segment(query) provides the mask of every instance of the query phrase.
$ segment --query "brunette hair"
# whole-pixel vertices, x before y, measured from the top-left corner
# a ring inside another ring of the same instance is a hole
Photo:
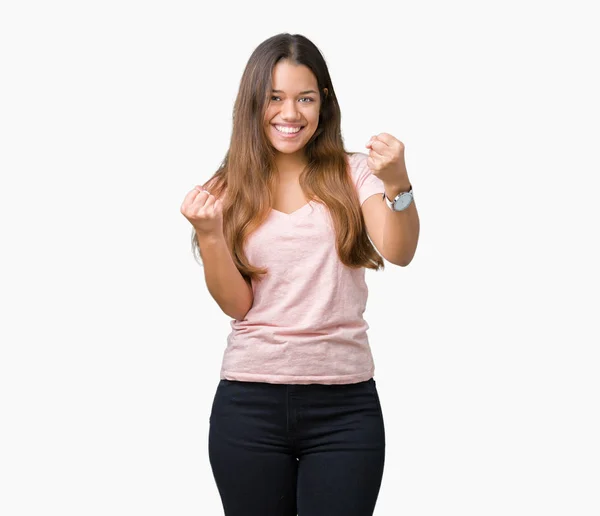
[[[308,199],[325,204],[331,215],[336,235],[336,249],[342,263],[353,268],[364,267],[377,270],[384,267],[384,261],[369,239],[356,190],[349,172],[348,156],[354,153],[345,152],[341,131],[341,113],[325,60],[318,48],[307,38],[298,34],[281,33],[263,41],[252,53],[243,73],[233,111],[233,127],[229,148],[219,168],[203,186],[219,199],[223,194],[223,232],[235,265],[246,280],[257,279],[268,272],[249,263],[243,249],[246,238],[266,220],[272,205],[274,188],[276,180],[275,152],[265,132],[263,121],[271,93],[273,68],[281,60],[308,67],[316,77],[321,103],[318,127],[304,149],[309,163],[299,177],[300,185]],[[192,246],[195,257],[200,257],[195,231],[193,229]]]

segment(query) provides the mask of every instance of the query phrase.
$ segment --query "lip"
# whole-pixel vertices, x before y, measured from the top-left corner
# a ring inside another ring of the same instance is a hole
[[[293,139],[300,135],[305,127],[306,126],[304,126],[300,124],[272,124],[273,130],[280,138],[285,139]],[[278,125],[284,127],[295,128],[299,127],[301,128],[298,132],[290,134],[286,134],[281,132],[277,130],[276,125]]]

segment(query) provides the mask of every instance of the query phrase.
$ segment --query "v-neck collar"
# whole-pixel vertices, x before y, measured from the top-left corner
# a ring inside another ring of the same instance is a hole
[[[306,209],[312,205],[312,201],[308,201],[308,202],[299,208],[293,211],[294,212],[287,213],[271,208],[272,209],[270,210],[278,215],[285,217],[292,217],[306,210]]]

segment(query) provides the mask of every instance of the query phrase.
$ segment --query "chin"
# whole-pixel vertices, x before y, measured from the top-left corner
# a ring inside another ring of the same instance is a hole
[[[284,154],[294,154],[304,150],[311,138],[314,133],[314,129],[309,135],[305,135],[302,141],[292,142],[293,141],[288,142],[282,141],[278,139],[268,138],[271,145],[277,152]]]
[[[273,146],[277,152],[284,154],[294,154],[303,150],[306,146],[306,144],[303,144],[298,146],[294,146],[293,148],[281,146],[273,145]]]

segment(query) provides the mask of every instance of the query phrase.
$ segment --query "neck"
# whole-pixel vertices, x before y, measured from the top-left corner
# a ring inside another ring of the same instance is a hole
[[[278,153],[276,157],[276,164],[279,175],[283,179],[290,179],[298,177],[306,166],[308,162],[303,152],[298,152],[293,154]]]

